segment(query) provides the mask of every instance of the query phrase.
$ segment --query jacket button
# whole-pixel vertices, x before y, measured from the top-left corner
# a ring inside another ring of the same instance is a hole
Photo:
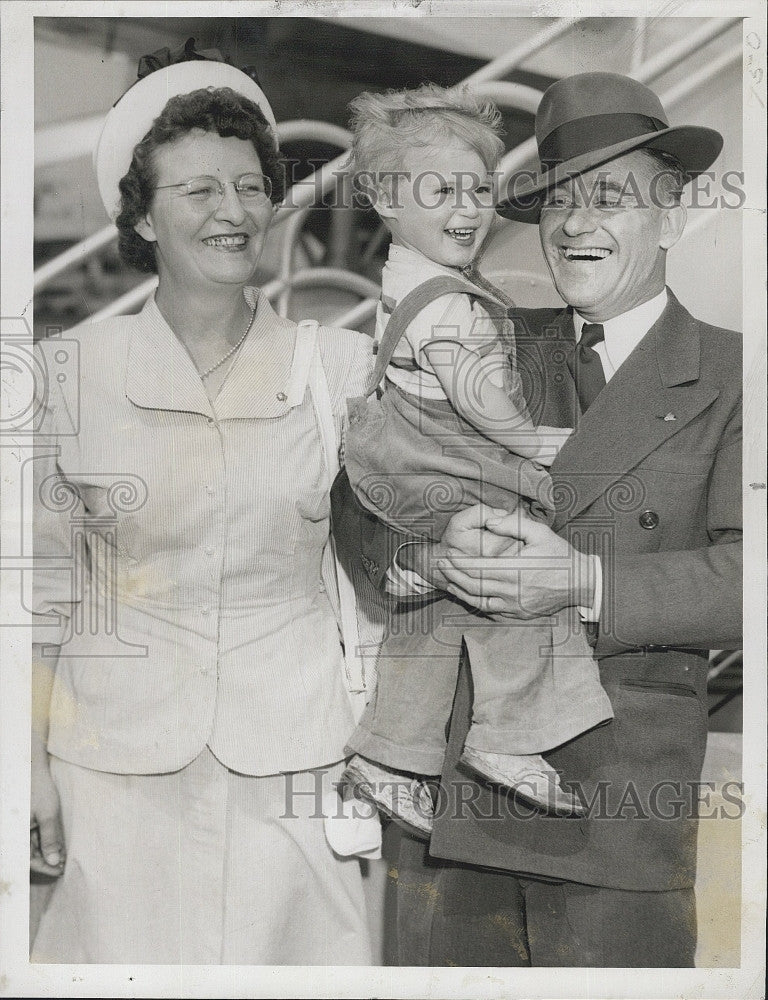
[[[642,528],[648,530],[653,530],[659,525],[659,516],[655,511],[649,510],[644,510],[639,517],[639,523]]]

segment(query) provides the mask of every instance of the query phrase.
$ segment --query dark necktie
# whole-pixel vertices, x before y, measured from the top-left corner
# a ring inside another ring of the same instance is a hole
[[[576,346],[574,357],[573,374],[582,413],[586,411],[606,383],[601,358],[594,348],[599,343],[604,342],[604,327],[600,324],[584,324],[579,342]]]

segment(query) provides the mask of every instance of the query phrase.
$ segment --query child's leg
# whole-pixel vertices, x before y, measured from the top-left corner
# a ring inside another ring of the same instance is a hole
[[[523,797],[554,812],[581,812],[581,805],[573,794],[562,789],[556,772],[540,754],[613,717],[610,701],[600,685],[598,669],[577,619],[564,612],[554,618],[515,623],[505,629],[487,627],[466,638],[474,682],[473,723],[468,734],[463,761],[492,782],[515,789]]]
[[[392,617],[390,633],[384,640],[379,658],[376,691],[345,750],[353,754],[343,775],[350,793],[373,801],[378,808],[412,833],[430,835],[432,824],[432,799],[429,789],[419,775],[438,775],[442,767],[446,741],[446,728],[452,704],[461,652],[462,629],[444,622],[447,615],[456,613],[456,603],[447,600],[437,599],[420,607],[412,607]]]
[[[511,621],[499,626],[489,625],[465,634],[474,683],[473,723],[466,743],[477,749],[503,753],[528,754],[547,752],[614,716],[610,702],[600,683],[599,672],[575,609],[565,609],[556,616],[528,621]]]
[[[385,637],[379,656],[376,690],[347,746],[347,752],[357,753],[389,768],[422,775],[437,775],[441,770],[446,740],[445,732],[452,706],[461,651],[462,628],[446,620],[460,612],[455,602],[438,598],[422,605],[411,607],[393,616],[389,635]]]

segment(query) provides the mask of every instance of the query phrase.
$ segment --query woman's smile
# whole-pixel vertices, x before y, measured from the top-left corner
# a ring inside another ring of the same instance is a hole
[[[241,232],[231,234],[225,234],[213,235],[202,240],[205,245],[218,251],[222,251],[228,253],[237,253],[244,252],[247,248],[250,237],[247,233]]]

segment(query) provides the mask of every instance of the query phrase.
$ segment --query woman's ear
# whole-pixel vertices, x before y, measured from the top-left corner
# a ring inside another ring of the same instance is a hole
[[[134,229],[142,238],[148,242],[156,242],[157,238],[155,234],[150,215],[148,214],[134,225]]]

